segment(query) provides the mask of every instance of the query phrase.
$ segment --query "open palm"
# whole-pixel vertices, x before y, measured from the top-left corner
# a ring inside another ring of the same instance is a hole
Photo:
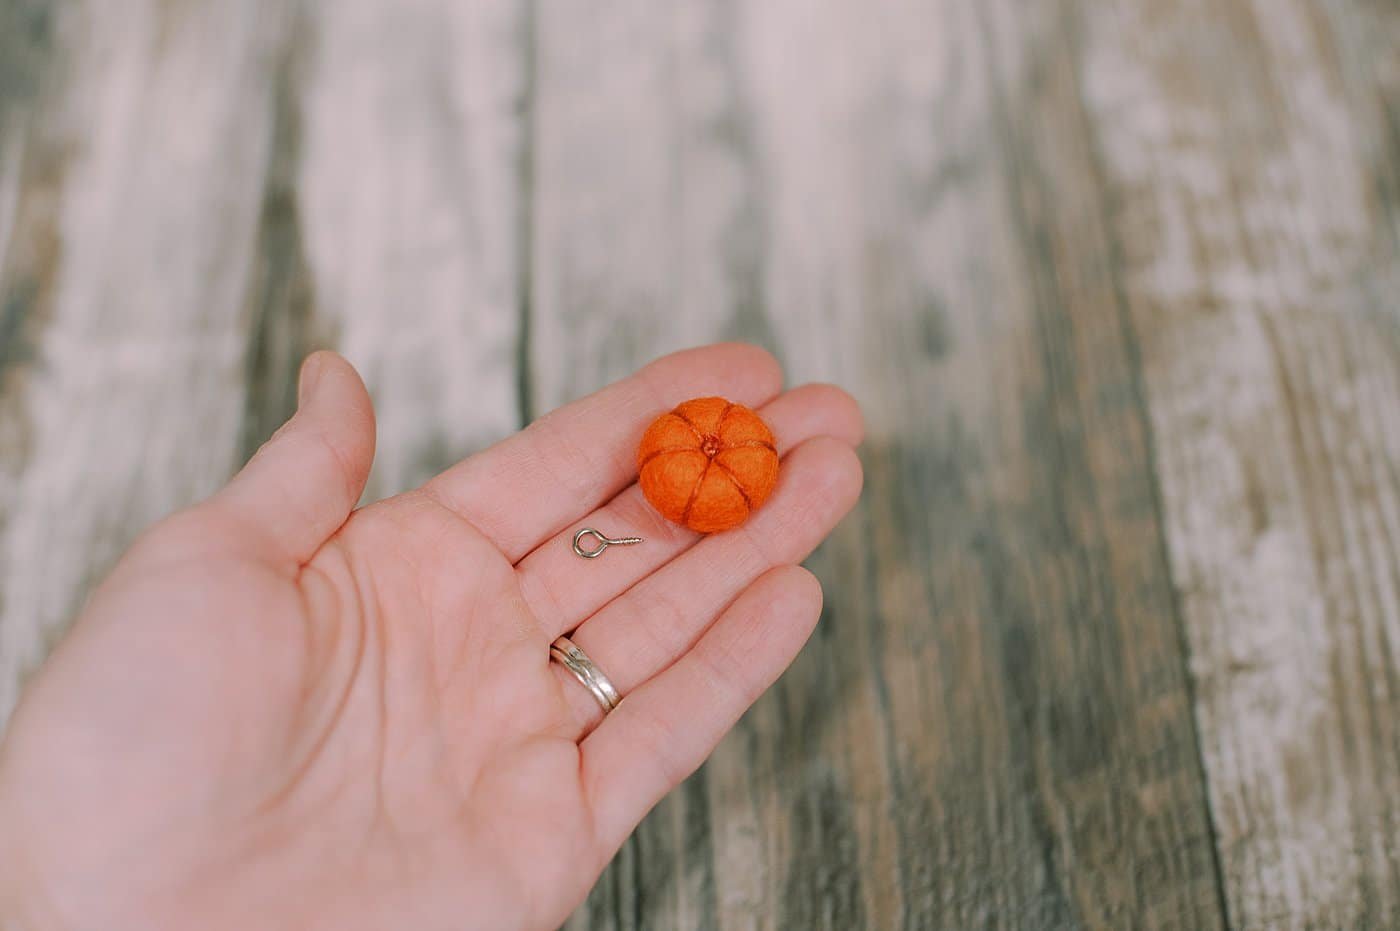
[[[850,508],[859,492],[861,417],[848,395],[827,385],[780,392],[777,363],[755,348],[726,345],[680,353],[559,411],[408,493],[355,510],[373,458],[373,412],[361,381],[345,361],[327,352],[311,357],[303,373],[299,412],[222,492],[146,533],[99,588],[68,637],[32,681],[0,752],[0,925],[20,927],[501,928],[557,926],[583,898],[610,857],[653,804],[699,765],[739,716],[796,655],[820,613],[820,587],[797,564]],[[741,528],[705,538],[665,522],[640,497],[631,455],[647,422],[685,399],[720,394],[759,409],[773,428],[785,460],[774,497]],[[590,694],[548,655],[550,641],[569,630],[625,697],[606,719]],[[647,541],[585,562],[568,545],[582,525]]]

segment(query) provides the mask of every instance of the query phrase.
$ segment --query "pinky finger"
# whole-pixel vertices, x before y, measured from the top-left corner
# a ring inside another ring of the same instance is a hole
[[[773,568],[747,588],[683,657],[630,694],[581,744],[583,790],[593,810],[597,840],[610,856],[658,800],[698,768],[749,706],[778,678],[799,652],[815,626],[821,610],[821,587],[813,575],[799,566]]]

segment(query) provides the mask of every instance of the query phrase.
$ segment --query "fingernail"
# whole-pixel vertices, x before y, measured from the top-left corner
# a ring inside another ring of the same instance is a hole
[[[319,353],[314,353],[305,360],[301,369],[298,386],[298,405],[303,404],[314,391],[322,375],[324,368],[323,356]]]

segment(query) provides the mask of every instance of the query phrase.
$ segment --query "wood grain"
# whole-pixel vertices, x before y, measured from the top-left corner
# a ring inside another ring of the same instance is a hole
[[[380,448],[369,497],[397,492],[544,411],[675,347],[736,337],[773,348],[794,380],[833,379],[861,397],[870,422],[866,493],[857,511],[810,562],[826,586],[825,619],[808,651],[699,772],[642,823],[570,928],[1376,927],[1400,925],[1400,666],[1400,133],[1400,13],[1385,3],[1294,0],[971,0],[669,4],[567,0],[311,0],[222,4],[198,0],[0,0],[0,718],[111,559],[148,523],[215,488],[291,411],[299,358],[322,344],[341,348],[366,375],[379,410]]]
[[[603,14],[587,3],[545,4],[539,16],[536,346],[567,348],[543,356],[539,396],[547,407],[580,389],[555,375],[564,359],[601,381],[676,341],[737,334],[771,342],[798,378],[833,378],[858,389],[872,420],[866,503],[813,563],[829,584],[826,624],[802,660],[697,777],[647,821],[575,923],[576,927],[1218,927],[1223,919],[1176,614],[1158,525],[1133,340],[1125,325],[1071,50],[1060,41],[1056,19],[968,3],[921,9],[893,2],[807,11],[804,4],[723,5],[682,12],[640,5]]]
[[[0,233],[5,233],[5,390],[0,408],[4,482],[0,489],[0,713],[9,711],[21,681],[67,624],[89,585],[142,527],[215,489],[291,411],[300,358],[319,345],[337,346],[359,366],[376,394],[381,447],[368,495],[397,492],[518,426],[517,170],[521,73],[518,3],[475,4],[240,6],[189,3],[69,4],[30,29],[53,34],[64,66],[53,75],[43,104],[9,117],[0,155]],[[37,75],[21,83],[22,104],[41,90]]]
[[[1397,649],[1400,639],[1400,321],[1394,294],[1400,276],[1394,195],[1400,162],[1393,121],[1400,99],[1400,16],[1379,6],[1239,3],[1123,3],[1087,22],[1089,89],[1110,185],[1119,193],[1125,295],[1141,335],[1171,553],[1191,648],[1204,748],[1231,917],[1239,927],[1393,927],[1400,923],[1400,808]]]
[[[520,164],[525,137],[521,105],[528,88],[524,5],[516,0],[382,2],[378,0],[326,0],[310,7],[303,32],[306,49],[290,92],[297,98],[299,162],[293,174],[306,270],[314,290],[318,331],[359,367],[375,397],[380,443],[367,497],[378,498],[415,486],[453,461],[518,428],[521,422],[517,373],[520,334]]]
[[[143,526],[214,489],[235,461],[245,347],[244,294],[271,123],[265,101],[280,17],[269,6],[188,6],[176,14],[154,3],[96,4],[63,7],[52,26],[65,66],[46,89],[45,110],[29,116],[24,134],[8,137],[0,152],[19,146],[21,185],[5,258],[6,302],[23,302],[25,344],[23,371],[6,371],[3,533],[0,544],[0,712],[9,712],[20,683],[80,604],[88,585]]]

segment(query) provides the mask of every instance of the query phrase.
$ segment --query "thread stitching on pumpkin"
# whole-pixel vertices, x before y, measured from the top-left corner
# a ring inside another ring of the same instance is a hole
[[[698,442],[704,443],[704,436],[697,425],[687,416],[681,413],[678,408],[669,413],[679,419],[689,427],[696,437]]]
[[[715,460],[707,458],[707,462],[700,475],[692,491],[689,496],[681,517],[681,523],[688,526],[690,514],[694,504],[698,497],[701,488],[711,466]]]
[[[740,495],[749,511],[753,511],[753,506],[748,494],[738,479],[730,469],[717,460],[711,460],[713,464],[719,467],[723,474],[727,476],[733,486]]]
[[[670,447],[653,451],[643,458],[638,467],[639,471],[653,460],[659,456],[670,453],[685,452],[697,452],[701,451],[693,447],[686,446],[684,447]]]
[[[726,406],[722,411],[716,421],[714,432],[717,436],[723,436],[723,428],[726,417],[736,408],[735,402],[727,401]]]
[[[732,449],[759,448],[768,449],[776,454],[777,450],[773,443],[762,440],[746,440],[734,443],[726,443],[724,448],[721,452]]]

